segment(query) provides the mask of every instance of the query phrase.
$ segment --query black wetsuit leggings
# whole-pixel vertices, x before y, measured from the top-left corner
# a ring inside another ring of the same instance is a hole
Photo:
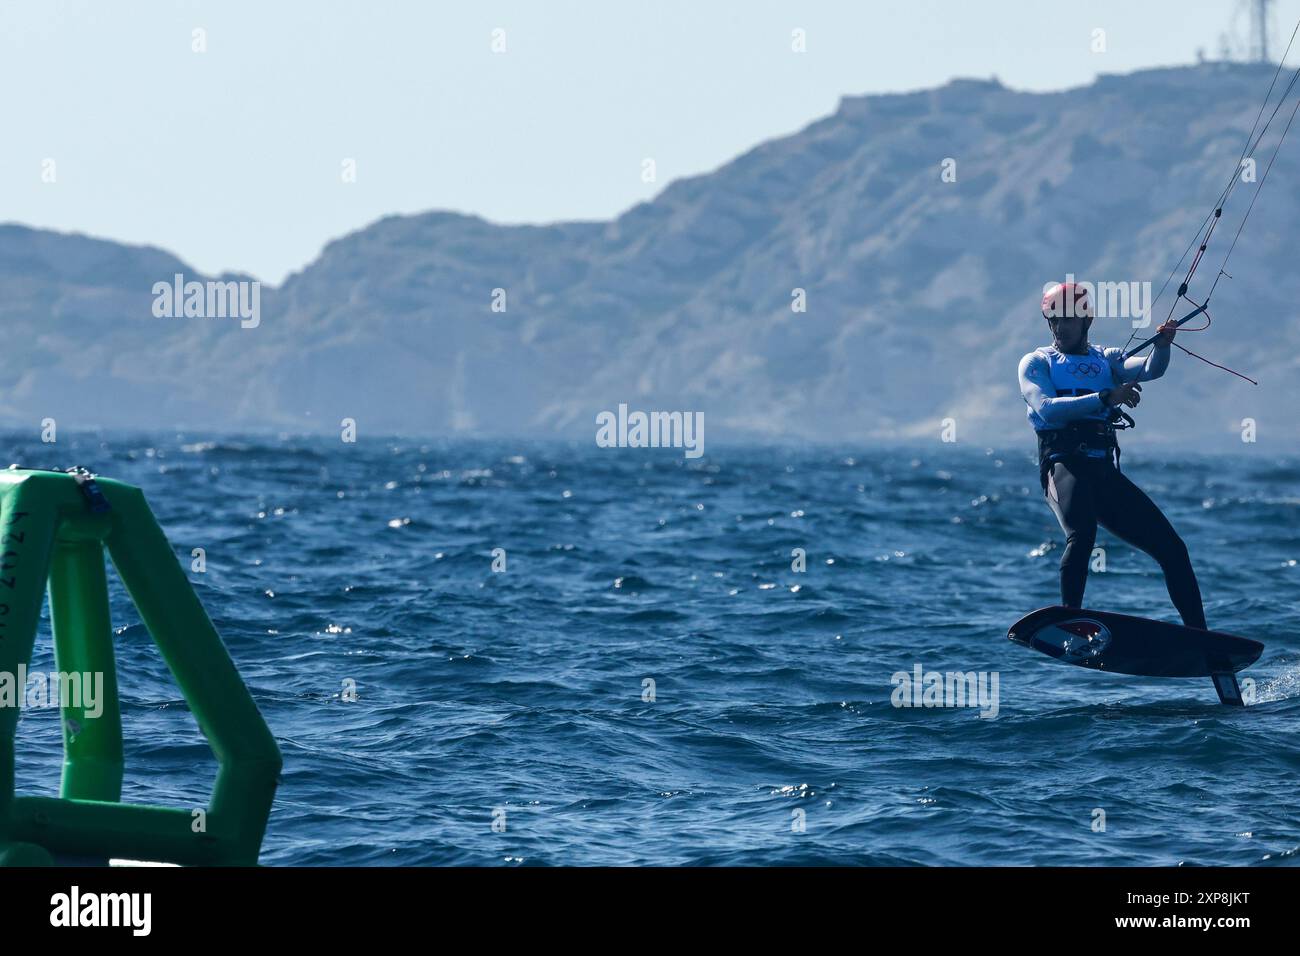
[[[1185,544],[1164,515],[1148,496],[1107,460],[1074,456],[1053,465],[1046,491],[1048,501],[1067,538],[1060,566],[1061,603],[1070,607],[1081,607],[1098,524],[1129,544],[1151,555],[1162,568],[1170,596],[1185,625],[1205,629],[1206,625],[1201,595]]]

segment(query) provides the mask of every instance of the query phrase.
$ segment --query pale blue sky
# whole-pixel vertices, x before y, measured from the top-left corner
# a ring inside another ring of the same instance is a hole
[[[509,223],[606,218],[658,193],[671,179],[710,171],[761,141],[793,132],[833,110],[842,95],[933,87],[957,76],[991,77],[1022,90],[1084,85],[1097,74],[1192,62],[1199,47],[1216,57],[1221,34],[1234,23],[1244,40],[1247,24],[1243,0],[995,0],[975,4],[958,0],[703,0],[472,2],[273,0],[6,0],[0,9],[0,220],[162,246],[207,273],[238,269],[276,283],[314,258],[324,243],[388,214],[450,209]],[[1300,0],[1279,0],[1274,19],[1283,43],[1300,15]],[[1089,47],[1094,28],[1106,29],[1109,51],[1095,55]],[[641,161],[655,158],[659,182],[642,183]],[[807,53],[791,53],[793,29],[807,31]],[[357,162],[357,183],[339,181],[344,159]],[[207,53],[191,52],[193,29],[206,30]],[[492,53],[492,30],[504,28],[507,53]],[[57,182],[42,183],[42,162],[54,159]]]

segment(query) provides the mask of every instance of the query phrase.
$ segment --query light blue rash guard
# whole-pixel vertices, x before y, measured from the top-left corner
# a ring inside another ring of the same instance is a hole
[[[1028,407],[1028,419],[1035,431],[1059,429],[1075,421],[1091,420],[1106,421],[1111,411],[1101,400],[1099,393],[1124,383],[1149,381],[1162,377],[1169,364],[1171,349],[1169,345],[1156,345],[1146,357],[1135,356],[1123,361],[1121,349],[1090,346],[1085,354],[1063,353],[1054,346],[1042,347],[1024,356],[1019,365],[1019,380],[1021,393]]]

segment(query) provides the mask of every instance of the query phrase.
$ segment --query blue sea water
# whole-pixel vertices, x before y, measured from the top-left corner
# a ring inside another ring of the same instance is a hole
[[[677,452],[521,442],[233,437],[169,434],[64,436],[53,446],[10,434],[11,460],[39,468],[80,464],[143,487],[185,568],[203,547],[208,568],[189,575],[279,742],[286,763],[262,853],[264,864],[498,865],[541,864],[1293,864],[1300,860],[1300,612],[1300,461],[1244,446],[1238,455],[1156,457],[1131,442],[1124,468],[1166,511],[1191,548],[1213,627],[1263,640],[1253,707],[1222,708],[1208,680],[1161,680],[1102,674],[1064,665],[1006,641],[1007,626],[1031,608],[1054,603],[1061,534],[1042,499],[1029,447],[714,448],[695,461]],[[116,578],[111,579],[128,765],[124,800],[187,807],[205,805],[216,763]],[[1154,562],[1101,532],[1107,571],[1091,576],[1088,605],[1176,621]],[[997,674],[997,709],[895,707],[893,674],[921,669]],[[29,709],[19,727],[18,792],[55,794],[61,754],[56,710]],[[43,626],[32,668],[52,668],[48,625]],[[806,550],[806,572],[792,571],[793,549]],[[505,572],[493,572],[495,548],[504,549]]]

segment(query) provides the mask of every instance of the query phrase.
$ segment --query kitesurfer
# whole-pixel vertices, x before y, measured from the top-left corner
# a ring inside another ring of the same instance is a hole
[[[1086,287],[1072,282],[1052,284],[1043,295],[1042,310],[1052,332],[1053,343],[1026,354],[1018,365],[1020,386],[1039,445],[1040,477],[1045,496],[1067,539],[1060,563],[1061,604],[1071,607],[1081,607],[1098,525],[1153,557],[1161,566],[1169,593],[1186,626],[1206,629],[1201,595],[1185,544],[1152,500],[1120,471],[1116,425],[1133,421],[1122,409],[1136,407],[1142,394],[1139,383],[1159,378],[1167,369],[1177,328],[1173,321],[1160,326],[1154,348],[1148,356],[1124,359],[1122,349],[1096,347],[1087,341],[1094,314]]]

